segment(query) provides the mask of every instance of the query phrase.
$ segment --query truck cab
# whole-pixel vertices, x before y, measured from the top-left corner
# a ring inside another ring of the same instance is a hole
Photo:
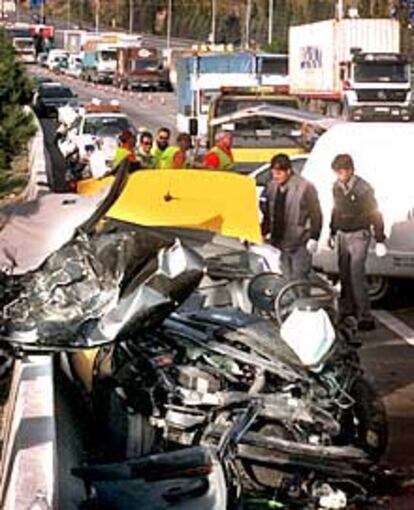
[[[344,115],[347,119],[356,121],[365,120],[384,120],[407,121],[411,120],[410,104],[411,100],[410,67],[407,57],[398,53],[368,53],[356,51],[351,62],[342,64],[340,70],[343,89],[343,95]]]
[[[122,90],[134,90],[138,89],[145,90],[149,89],[170,91],[171,87],[167,71],[163,69],[162,62],[159,56],[156,48],[149,48],[140,46],[136,47],[125,46],[117,49],[117,62],[115,82]]]
[[[283,93],[284,89],[279,87],[253,87],[249,88],[223,87],[220,94],[211,101],[208,116],[208,146],[212,147],[218,131],[224,130],[233,132],[233,151],[235,162],[239,171],[248,172],[262,164],[269,161],[275,153],[282,152],[292,155],[305,152],[305,148],[302,142],[302,122],[293,120],[287,116],[277,116],[274,111],[271,111],[273,107],[280,107],[295,111],[299,110],[299,100],[295,97]]]
[[[95,48],[86,50],[83,55],[83,72],[82,77],[87,81],[98,83],[107,83],[112,84],[115,76],[117,61],[117,51],[116,47],[103,44],[99,44]]]
[[[32,64],[36,63],[36,51],[34,41],[32,37],[14,37],[12,43],[15,53],[17,57],[20,61],[25,63]]]

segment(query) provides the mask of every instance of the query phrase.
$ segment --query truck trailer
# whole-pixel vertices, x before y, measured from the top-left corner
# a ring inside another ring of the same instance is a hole
[[[335,114],[342,113],[346,119],[355,121],[392,120],[407,121],[411,119],[410,108],[411,99],[410,84],[410,68],[407,58],[400,53],[400,27],[398,21],[391,19],[351,19],[329,20],[293,27],[289,31],[289,53],[290,93],[301,97],[310,109],[325,113]]]

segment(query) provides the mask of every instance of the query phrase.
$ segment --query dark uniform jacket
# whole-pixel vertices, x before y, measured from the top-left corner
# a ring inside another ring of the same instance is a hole
[[[375,238],[377,242],[383,242],[385,238],[383,218],[378,208],[373,188],[365,180],[354,175],[350,189],[346,190],[344,185],[338,182],[334,182],[333,191],[334,208],[333,206],[330,228],[332,236],[339,230],[345,232],[354,232],[360,230],[368,230],[373,226]]]
[[[276,243],[270,242],[281,249],[294,249],[305,244],[310,238],[318,240],[320,235],[322,224],[322,214],[317,192],[315,188],[312,184],[302,177],[297,175],[292,175],[284,186],[286,193],[284,212],[284,231],[281,240]],[[278,189],[277,183],[272,179],[263,191],[260,201],[260,206],[263,214],[262,229],[263,235],[272,234],[275,220],[274,214],[276,197]]]

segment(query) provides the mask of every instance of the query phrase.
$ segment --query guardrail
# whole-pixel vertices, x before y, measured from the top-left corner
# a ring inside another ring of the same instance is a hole
[[[44,510],[53,508],[55,497],[56,447],[56,428],[54,406],[53,367],[51,355],[28,357],[22,360],[15,360],[9,397],[4,409],[3,424],[3,445],[0,464],[0,509],[5,510]],[[38,131],[29,143],[29,179],[22,196],[27,200],[35,199],[41,192],[49,191],[48,180],[50,161],[44,142],[43,132],[38,119],[34,116]],[[28,107],[26,111],[32,111]]]
[[[55,495],[56,447],[56,428],[55,419],[52,357],[47,355],[29,357],[23,360],[16,360],[13,372],[10,394],[5,411],[5,424],[1,462],[0,503],[2,510],[45,510],[53,507]]]
[[[36,115],[33,115],[37,130],[35,135],[29,143],[29,180],[23,195],[26,200],[31,200],[36,198],[41,191],[50,191],[49,178],[51,165],[50,158],[45,145],[43,131],[39,121]],[[34,112],[29,107],[25,107],[27,112]]]

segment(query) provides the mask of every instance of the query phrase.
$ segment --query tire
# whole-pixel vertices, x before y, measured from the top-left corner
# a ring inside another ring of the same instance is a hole
[[[385,298],[385,297],[389,291],[390,287],[390,282],[388,278],[384,276],[380,276],[367,276],[368,294],[371,302],[375,303]]]
[[[343,424],[345,428],[342,439],[344,439],[365,451],[372,460],[376,462],[382,457],[386,450],[388,442],[388,429],[385,408],[382,402],[366,379],[362,377],[358,377],[354,382],[349,393],[355,401],[350,413],[344,416]]]

